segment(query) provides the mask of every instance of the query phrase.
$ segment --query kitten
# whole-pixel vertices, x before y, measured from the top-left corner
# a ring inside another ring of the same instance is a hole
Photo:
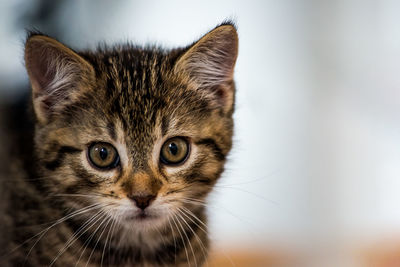
[[[6,248],[1,259],[1,266],[108,266],[200,266],[206,262],[209,244],[206,225],[205,199],[223,171],[226,157],[232,146],[234,98],[235,92],[233,73],[238,51],[238,39],[235,25],[226,21],[186,48],[167,50],[126,45],[98,49],[97,51],[77,52],[49,37],[38,33],[30,33],[25,44],[25,61],[32,88],[33,131],[27,127],[11,132],[13,143],[4,144],[0,158],[8,160],[2,166],[2,218],[3,232],[2,247]],[[13,125],[24,124],[20,117]],[[13,129],[8,125],[8,133]]]

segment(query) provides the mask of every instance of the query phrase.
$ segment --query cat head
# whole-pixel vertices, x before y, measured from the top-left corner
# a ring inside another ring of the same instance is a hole
[[[25,61],[32,88],[33,107],[36,119],[35,146],[38,173],[43,179],[43,187],[49,197],[66,208],[82,209],[82,217],[104,214],[127,228],[143,229],[163,224],[182,209],[194,211],[203,207],[202,203],[223,171],[225,159],[232,145],[234,98],[235,92],[233,73],[238,51],[238,39],[235,27],[230,22],[217,27],[188,47],[168,51],[156,48],[147,48],[125,45],[99,49],[93,52],[77,52],[51,38],[34,32],[28,37],[25,48]]]

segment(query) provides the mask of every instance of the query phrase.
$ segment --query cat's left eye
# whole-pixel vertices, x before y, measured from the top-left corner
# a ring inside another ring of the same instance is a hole
[[[190,148],[187,139],[183,137],[175,137],[168,139],[163,145],[161,149],[160,158],[161,162],[167,165],[177,165],[183,163],[187,158],[188,157]]]
[[[100,169],[108,169],[115,168],[119,163],[119,156],[117,150],[112,145],[108,143],[101,142],[99,143],[95,143],[90,146],[88,152],[88,157],[91,163],[96,167]]]

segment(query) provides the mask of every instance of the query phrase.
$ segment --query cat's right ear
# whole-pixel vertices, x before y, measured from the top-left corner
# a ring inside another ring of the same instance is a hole
[[[58,112],[69,103],[79,96],[80,88],[94,77],[94,69],[88,62],[72,50],[59,42],[49,37],[39,34],[33,34],[27,38],[25,46],[25,63],[31,84],[32,88],[33,105],[36,116],[39,122],[43,124],[47,123],[53,114]]]
[[[201,38],[187,49],[180,57],[175,64],[174,71],[179,74],[186,73],[195,86],[203,95],[209,96],[210,102],[215,104],[219,107],[222,107],[224,111],[233,111],[234,93],[233,78],[234,68],[238,54],[238,36],[235,25],[230,22],[226,22],[215,28]]]

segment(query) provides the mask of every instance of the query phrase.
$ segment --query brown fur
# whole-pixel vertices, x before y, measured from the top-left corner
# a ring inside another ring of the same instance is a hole
[[[53,264],[57,266],[97,266],[101,265],[122,266],[200,266],[206,261],[208,244],[205,209],[205,199],[223,171],[226,156],[232,145],[234,98],[233,70],[237,55],[237,35],[233,24],[224,23],[187,48],[167,51],[155,48],[145,48],[129,45],[98,49],[94,52],[76,52],[51,38],[40,34],[31,34],[26,43],[25,60],[32,87],[33,110],[36,116],[34,140],[31,153],[22,149],[11,160],[12,164],[2,170],[5,203],[3,220],[8,232],[1,266],[39,266]],[[112,144],[120,155],[120,166],[106,171],[93,168],[86,157],[89,144],[102,141]],[[176,166],[167,166],[160,161],[160,149],[166,139],[182,135],[190,144],[190,154],[186,161]],[[150,195],[157,196],[146,209],[147,219],[136,218],[137,209],[129,195]],[[94,208],[77,215],[85,206]],[[68,216],[66,220],[56,221]]]

